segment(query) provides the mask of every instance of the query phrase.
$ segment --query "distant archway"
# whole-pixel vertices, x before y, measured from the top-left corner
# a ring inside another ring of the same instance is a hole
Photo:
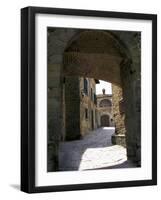
[[[109,127],[110,123],[109,119],[110,121],[110,117],[107,115],[102,115],[101,118],[101,126],[104,127]]]
[[[104,99],[100,101],[99,107],[111,107],[112,106],[112,102],[108,99]]]

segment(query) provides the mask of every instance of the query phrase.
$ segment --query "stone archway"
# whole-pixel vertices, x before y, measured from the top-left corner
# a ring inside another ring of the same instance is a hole
[[[104,80],[110,82],[123,90],[123,94],[125,103],[125,111],[126,115],[125,124],[126,124],[127,152],[128,158],[134,161],[140,161],[140,135],[140,127],[137,118],[140,118],[140,112],[138,108],[138,97],[136,94],[136,84],[138,89],[140,89],[137,84],[140,79],[140,51],[139,53],[140,45],[140,34],[135,32],[90,30],[68,29],[63,28],[53,29],[52,28],[48,30],[48,171],[56,170],[58,166],[58,149],[60,137],[64,131],[64,126],[63,111],[65,107],[63,99],[63,82],[65,76],[76,76],[89,77]]]
[[[109,119],[110,121],[110,119],[108,115],[102,115],[101,118],[101,126],[104,127],[109,127],[110,123]]]
[[[99,107],[111,107],[112,105],[111,101],[108,99],[104,99],[100,101]]]

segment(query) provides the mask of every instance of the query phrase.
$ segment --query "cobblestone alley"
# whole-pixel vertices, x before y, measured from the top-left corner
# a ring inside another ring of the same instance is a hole
[[[103,127],[92,131],[83,138],[84,139],[78,140],[65,142],[61,142],[60,144],[59,155],[59,170],[61,171],[82,170],[97,169],[110,168],[124,168],[135,167],[134,164],[133,164],[128,161],[127,162],[126,150],[124,147],[117,145],[113,145],[111,142],[111,136],[114,132],[116,130],[112,127]]]

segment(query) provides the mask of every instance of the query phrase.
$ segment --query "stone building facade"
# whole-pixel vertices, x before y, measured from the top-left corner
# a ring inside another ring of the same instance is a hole
[[[63,126],[64,129],[61,140],[72,140],[79,139],[89,132],[90,131],[97,128],[96,107],[97,106],[95,86],[99,81],[95,79],[91,78],[76,77],[72,76],[71,77],[67,76],[64,78],[63,97],[64,102],[63,105],[63,111],[64,109],[63,116],[64,121]]]
[[[96,84],[100,83],[99,82],[98,80],[91,78],[80,78],[80,127],[81,135],[83,136],[90,131],[95,129],[98,127],[97,114],[97,107],[96,88]]]
[[[112,110],[112,96],[111,94],[107,94],[105,93],[105,89],[103,89],[103,94],[98,94],[97,97],[97,116],[98,126],[101,127],[109,127],[114,126]]]

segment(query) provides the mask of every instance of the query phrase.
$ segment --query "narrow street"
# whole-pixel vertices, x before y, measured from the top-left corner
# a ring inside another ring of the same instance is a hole
[[[60,143],[59,156],[59,170],[62,171],[84,170],[96,169],[119,168],[124,168],[135,167],[134,164],[133,164],[128,161],[127,162],[126,150],[124,147],[117,145],[113,145],[111,142],[111,136],[114,132],[116,130],[112,127],[103,127],[92,131],[83,138],[84,139],[79,140],[63,142]]]

